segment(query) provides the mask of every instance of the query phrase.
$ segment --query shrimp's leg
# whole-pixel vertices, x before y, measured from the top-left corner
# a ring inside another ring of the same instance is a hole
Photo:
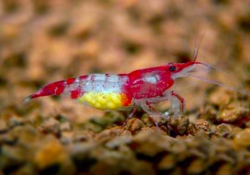
[[[166,116],[164,117],[165,119],[167,115],[168,116],[173,113],[175,118],[177,118],[179,114],[184,112],[185,110],[185,102],[183,98],[179,95],[173,91],[165,91],[165,92],[161,97],[151,98],[153,99],[148,99],[147,102],[153,104],[151,103],[156,103],[164,101],[168,101],[169,100],[171,104],[169,111],[165,112],[165,115],[160,115],[162,116]],[[156,113],[156,110],[153,111]],[[152,110],[152,107],[151,108]]]
[[[134,103],[133,108],[127,119],[131,119],[136,111],[136,105]]]
[[[177,118],[179,114],[183,113],[184,111],[185,113],[185,100],[178,94],[173,91],[171,91],[166,93],[166,98],[167,96],[171,104],[171,106],[170,110],[165,113],[165,114],[169,115],[170,113],[174,113],[174,117]]]
[[[160,120],[161,118],[168,119],[171,113],[173,113],[175,118],[177,118],[179,114],[184,112],[185,110],[185,102],[183,98],[178,94],[173,91],[165,91],[165,92],[162,96],[150,99],[146,99],[136,100],[135,103],[137,106],[141,106],[143,110],[149,114],[153,119],[155,123],[155,124],[158,128],[159,119]],[[152,106],[150,105],[152,104],[164,101],[166,101],[169,100],[171,104],[170,110],[164,113],[164,114],[158,111]]]
[[[123,123],[123,127],[124,127],[129,119],[131,119],[136,111],[136,106],[134,103],[133,108],[131,112],[128,116]]]
[[[128,116],[123,123],[122,128],[120,134],[125,130],[125,127],[129,119],[131,119],[136,111],[136,105],[134,102],[133,107],[133,108],[131,112]]]
[[[157,111],[156,109],[152,107],[150,102],[146,100],[140,100],[140,101],[138,105],[140,105],[144,111],[148,113],[150,117],[152,117],[155,124],[158,129],[158,123],[161,121],[159,121],[161,117],[166,118],[166,115],[162,113]]]

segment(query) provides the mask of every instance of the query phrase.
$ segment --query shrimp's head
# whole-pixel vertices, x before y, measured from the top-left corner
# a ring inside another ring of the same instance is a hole
[[[196,66],[196,64],[200,64],[199,62],[193,61],[189,61],[191,62],[183,63],[168,63],[167,68],[170,73],[172,79],[180,78],[181,77],[185,77],[187,76],[195,70]]]

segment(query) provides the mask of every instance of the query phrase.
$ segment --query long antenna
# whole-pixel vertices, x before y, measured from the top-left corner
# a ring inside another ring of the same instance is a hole
[[[222,73],[230,78],[236,78],[234,76],[228,73],[217,67],[207,63],[203,62],[197,62],[197,63],[207,67],[211,69],[213,69],[217,70],[217,71]]]
[[[205,35],[205,32],[204,32],[201,37],[199,41],[199,43],[197,43],[198,41],[198,37],[196,37],[195,42],[195,46],[193,56],[193,62],[195,62],[198,56],[198,52],[202,42]]]
[[[240,91],[235,88],[224,84],[216,81],[212,80],[202,77],[190,74],[188,76],[199,79],[206,82],[213,84],[216,84],[217,85],[228,89],[231,90],[238,92],[242,92]]]

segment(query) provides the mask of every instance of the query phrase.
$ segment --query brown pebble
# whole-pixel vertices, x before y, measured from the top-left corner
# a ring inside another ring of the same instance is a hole
[[[246,128],[248,129],[245,129],[236,134],[236,135],[233,141],[234,143],[235,148],[240,149],[238,148],[242,148],[249,147],[250,145],[250,128]]]

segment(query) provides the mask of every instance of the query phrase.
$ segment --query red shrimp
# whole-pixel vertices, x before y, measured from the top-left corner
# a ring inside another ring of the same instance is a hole
[[[42,88],[35,93],[25,98],[23,102],[27,102],[32,99],[44,96],[57,95],[65,96],[90,106],[103,110],[118,110],[126,108],[133,109],[129,117],[131,117],[136,110],[136,107],[139,106],[152,117],[157,124],[157,120],[162,117],[168,117],[170,113],[174,113],[174,116],[178,116],[179,113],[184,112],[185,108],[185,102],[183,98],[175,92],[170,89],[178,78],[189,76],[201,79],[205,81],[223,86],[225,86],[215,81],[192,75],[192,72],[196,70],[198,64],[210,68],[219,69],[204,63],[196,61],[197,55],[197,48],[194,55],[194,60],[184,63],[169,63],[162,66],[136,70],[127,74],[109,75],[111,74],[90,74],[55,82],[47,85]],[[155,103],[163,101],[170,101],[171,105],[169,112],[164,114],[159,112],[151,106]]]

